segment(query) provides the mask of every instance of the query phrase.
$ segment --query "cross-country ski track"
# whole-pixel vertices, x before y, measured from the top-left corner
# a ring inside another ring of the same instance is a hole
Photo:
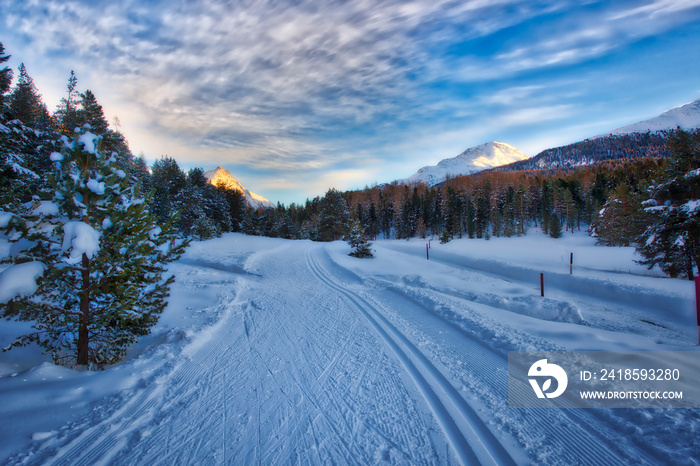
[[[508,408],[507,350],[557,348],[556,344],[513,327],[496,318],[530,299],[531,287],[514,276],[501,278],[480,272],[476,261],[471,269],[447,260],[428,265],[473,281],[484,290],[475,293],[427,284],[419,272],[363,274],[362,268],[349,268],[343,245],[297,241],[265,240],[245,247],[246,236],[236,235],[193,247],[174,269],[177,280],[173,299],[216,290],[216,299],[196,312],[212,316],[208,324],[186,329],[172,328],[140,354],[116,368],[134,383],[83,407],[81,415],[61,425],[52,436],[39,437],[3,461],[7,464],[86,465],[113,464],[493,464],[657,464],[669,461],[669,452],[628,432],[633,414],[608,410]],[[413,258],[388,243],[378,253],[397,256],[397,269]],[[506,289],[518,299],[496,299],[493,289]],[[560,302],[550,297],[545,306],[561,309]],[[583,296],[566,305],[587,305]]]

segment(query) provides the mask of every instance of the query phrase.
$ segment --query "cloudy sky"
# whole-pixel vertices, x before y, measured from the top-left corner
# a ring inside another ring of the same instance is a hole
[[[322,194],[330,187],[353,189],[409,176],[420,168],[491,140],[510,143],[531,156],[546,148],[573,142],[648,118],[700,97],[700,0],[565,1],[495,0],[360,0],[342,1],[276,0],[204,1],[182,0],[0,0],[0,38],[15,70],[23,61],[52,112],[65,92],[69,71],[76,70],[79,90],[92,89],[111,123],[116,116],[134,154],[143,153],[151,163],[162,155],[173,156],[184,169],[225,167],[253,192],[287,204]]]

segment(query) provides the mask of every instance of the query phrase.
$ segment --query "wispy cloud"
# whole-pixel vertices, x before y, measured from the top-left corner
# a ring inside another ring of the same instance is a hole
[[[700,7],[700,1],[696,0],[655,0],[640,6],[634,6],[611,15],[610,20],[618,20],[633,17],[644,17],[650,19],[659,18],[657,17],[673,14]]]
[[[353,170],[351,178],[360,177],[360,169],[353,164],[361,153],[368,177],[388,158],[393,164],[399,153],[418,158],[415,152],[400,152],[397,147],[428,147],[431,141],[450,141],[449,149],[462,134],[475,138],[491,124],[516,127],[575,115],[575,85],[561,85],[571,75],[544,81],[534,75],[542,70],[567,69],[604,57],[635,41],[698,18],[699,1],[657,0],[645,3],[600,1],[595,2],[503,0],[412,0],[244,1],[128,0],[117,2],[86,0],[26,1],[0,0],[0,32],[33,55],[83,71],[78,78],[106,101],[118,102],[125,133],[136,135],[131,145],[149,145],[148,151],[166,153],[188,161],[232,164],[261,172],[287,187],[300,171],[317,176],[326,169],[337,181],[349,180],[340,175],[345,169]]]

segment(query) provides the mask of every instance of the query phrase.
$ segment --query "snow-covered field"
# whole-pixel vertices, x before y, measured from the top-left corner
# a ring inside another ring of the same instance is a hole
[[[507,352],[517,350],[698,350],[692,282],[662,278],[634,263],[634,249],[599,247],[584,233],[553,240],[532,230],[525,238],[453,241],[445,245],[433,240],[428,262],[424,240],[374,242],[375,260],[353,259],[345,242],[317,243],[230,235],[192,245],[185,256],[170,268],[177,278],[169,305],[152,334],[138,343],[124,363],[99,373],[73,371],[49,364],[34,347],[0,353],[0,464],[421,464],[700,464],[700,409],[514,409],[507,406]],[[0,343],[3,347],[28,324],[1,322]],[[539,272],[545,273],[545,298],[540,297]],[[569,274],[570,253],[574,253],[573,275]]]

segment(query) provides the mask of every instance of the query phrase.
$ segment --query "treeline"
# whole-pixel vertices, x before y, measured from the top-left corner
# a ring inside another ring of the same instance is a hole
[[[246,211],[241,230],[248,234],[297,239],[332,241],[346,234],[352,222],[358,221],[366,236],[402,239],[431,236],[447,242],[455,238],[483,238],[525,235],[529,228],[536,227],[555,238],[567,231],[588,230],[606,245],[636,245],[646,265],[650,267],[657,265],[672,277],[693,278],[694,270],[700,270],[700,129],[689,133],[679,130],[663,136],[668,146],[662,151],[652,151],[652,155],[667,153],[669,157],[640,157],[610,160],[589,165],[542,170],[492,171],[450,179],[437,186],[393,184],[340,193],[332,188],[325,196],[309,200],[303,205],[279,206],[275,209]],[[623,141],[634,141],[634,137],[624,137]],[[648,141],[648,135],[642,135],[641,140]]]
[[[12,85],[13,72],[5,67],[0,84],[0,201],[5,211],[15,211],[35,198],[50,198],[52,189],[48,180],[55,170],[49,154],[61,151],[65,140],[73,136],[77,128],[88,126],[91,133],[100,137],[102,152],[115,155],[117,166],[141,185],[144,192],[154,191],[153,205],[148,206],[161,222],[166,222],[177,212],[178,218],[175,225],[181,235],[201,239],[219,236],[224,232],[239,231],[243,213],[246,208],[245,198],[239,191],[211,186],[207,181],[201,168],[195,168],[185,173],[171,157],[162,157],[149,168],[143,156],[136,157],[132,153],[125,138],[119,130],[119,120],[115,119],[114,128],[110,127],[102,108],[92,90],[78,91],[78,80],[74,72],[70,72],[65,95],[54,112],[50,113],[24,64],[19,67],[16,82]],[[0,50],[0,57],[8,58]]]
[[[479,238],[525,235],[530,227],[539,227],[553,236],[558,236],[562,231],[588,228],[595,220],[611,194],[618,186],[623,185],[637,192],[645,187],[643,181],[649,179],[665,167],[665,159],[655,158],[611,161],[570,171],[544,172],[535,170],[503,173],[484,173],[450,179],[438,186],[392,184],[341,193],[331,189],[325,196],[306,201],[305,205],[278,206],[274,209],[250,211],[246,214],[242,229],[243,233],[295,239],[331,240],[339,235],[328,234],[327,227],[333,217],[346,224],[353,215],[359,220],[368,236],[401,239],[430,236],[441,238],[444,242],[460,237]],[[337,206],[342,200],[347,209],[347,214],[338,214],[343,208]]]

